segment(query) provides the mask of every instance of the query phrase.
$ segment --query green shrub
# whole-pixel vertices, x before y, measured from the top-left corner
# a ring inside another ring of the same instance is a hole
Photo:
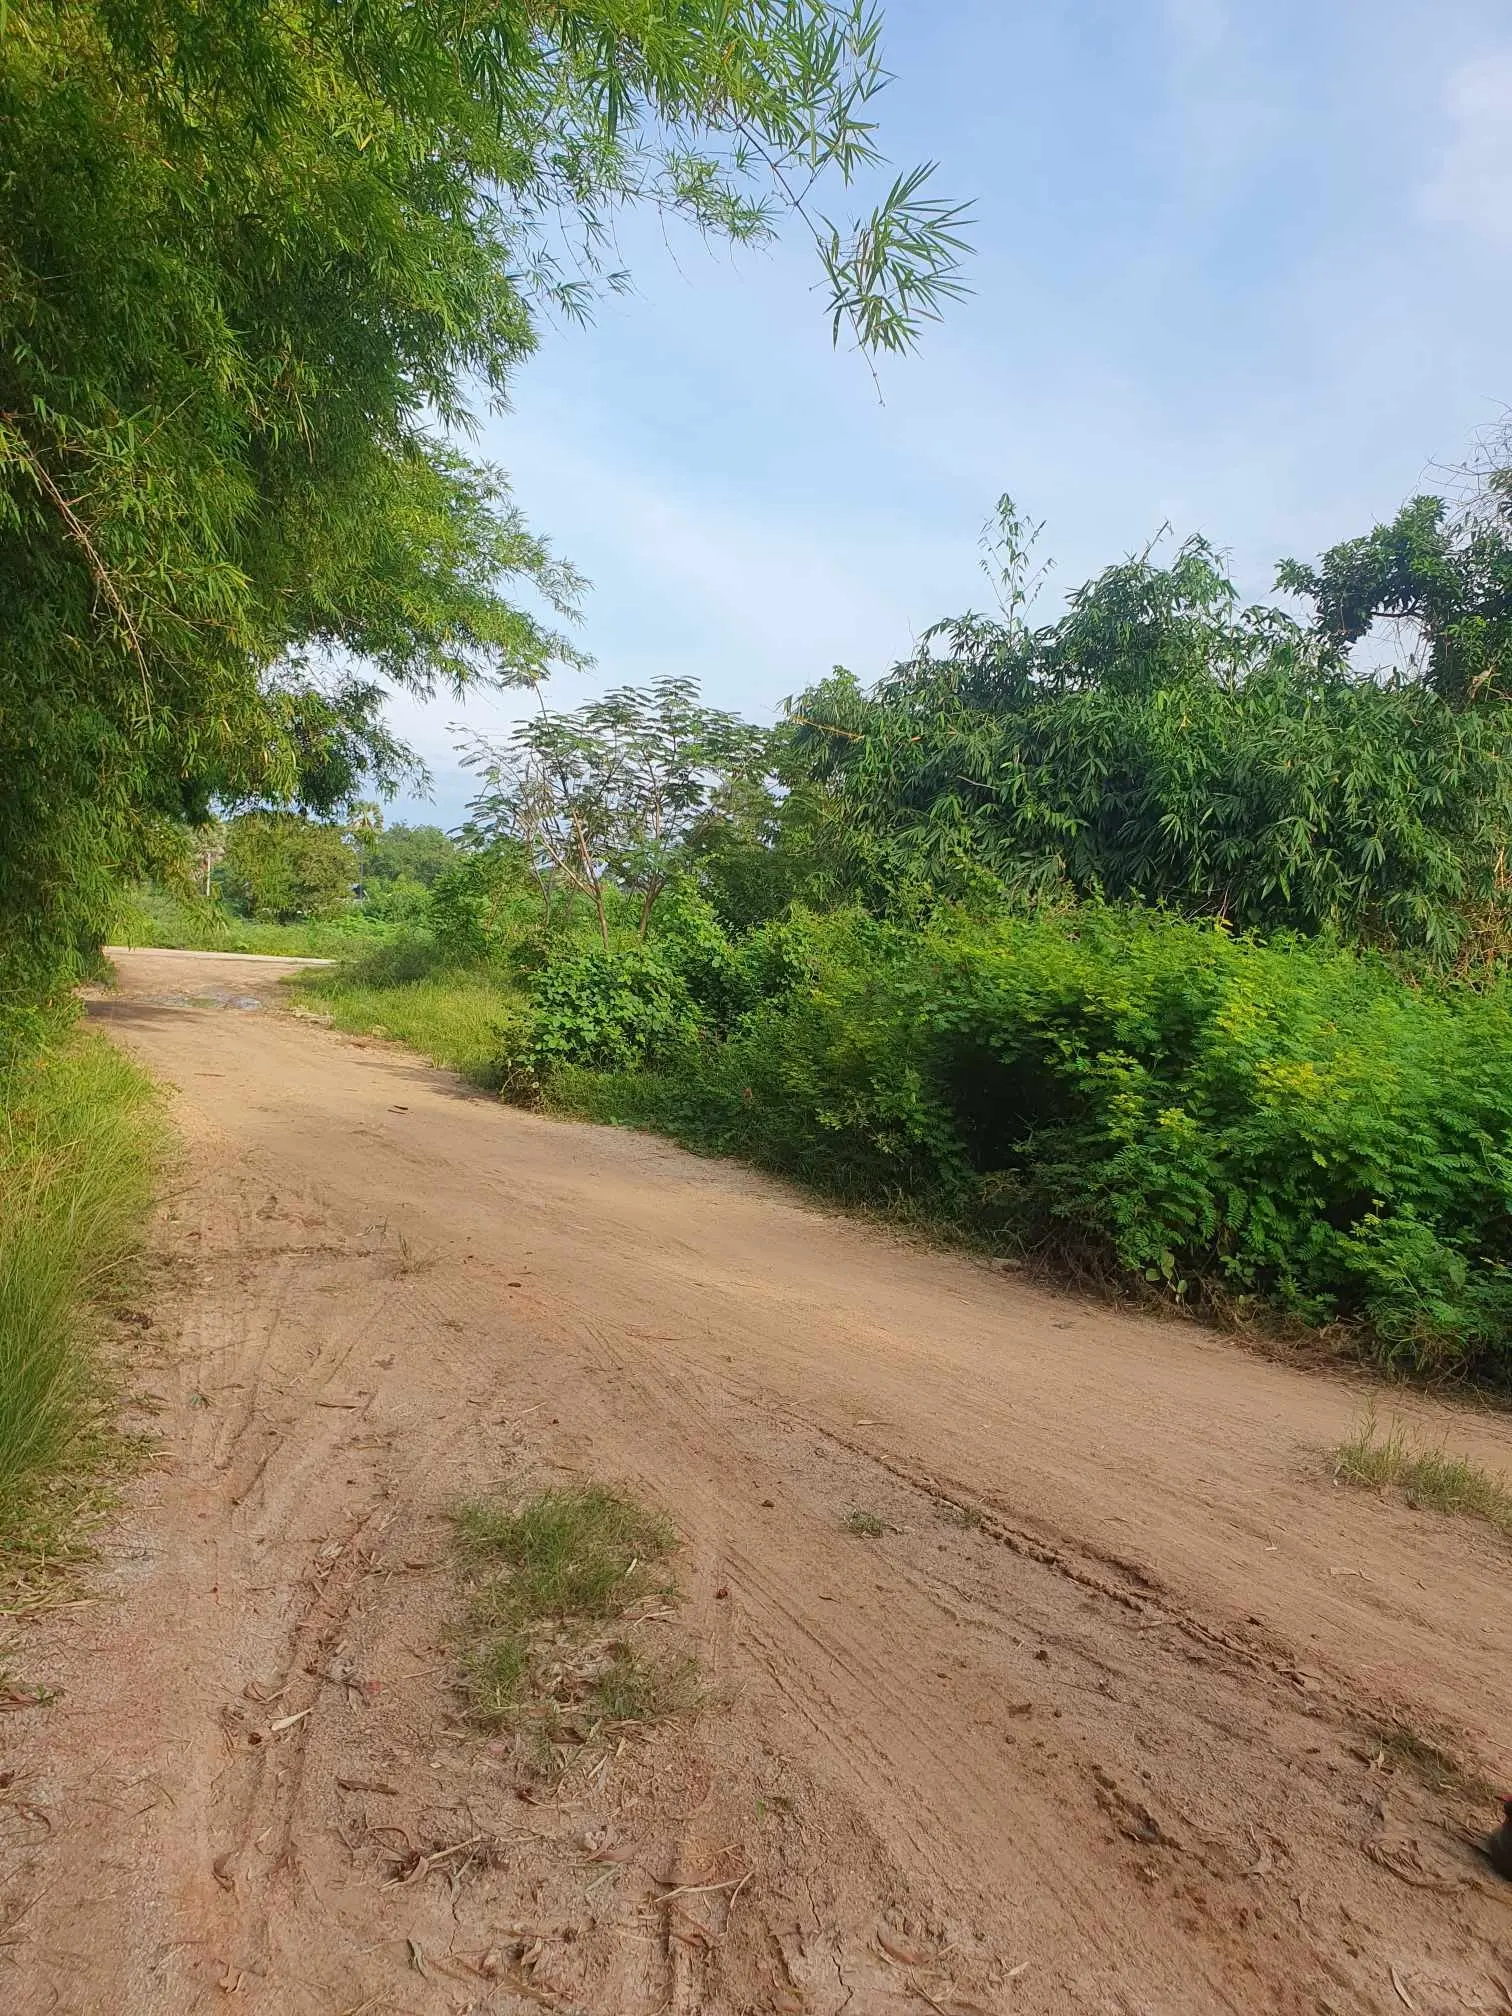
[[[429,916],[431,892],[424,884],[416,880],[402,877],[392,881],[369,884],[362,905],[363,913],[372,920],[405,927],[414,927],[423,923]]]
[[[365,892],[369,899],[401,885],[429,889],[446,869],[453,865],[459,852],[456,843],[439,826],[398,824],[362,832],[357,841]]]
[[[637,946],[623,951],[588,950],[548,963],[536,977],[532,988],[534,1009],[528,1047],[530,1062],[541,1075],[565,1064],[612,1072],[664,1064],[696,1042],[699,1029],[696,1005],[680,970],[657,950]]]
[[[674,1047],[659,1073],[630,1047],[618,1078],[590,1085],[581,1071],[556,1073],[555,1094],[603,1117],[634,1118],[706,1149],[738,1153],[851,1198],[889,1201],[1029,1247],[1099,1257],[1184,1297],[1247,1294],[1317,1323],[1343,1318],[1365,1327],[1379,1356],[1415,1370],[1512,1377],[1512,995],[1413,985],[1373,958],[1301,944],[1265,946],[1151,912],[1093,908],[984,926],[955,922],[919,935],[850,914],[800,925],[806,975],[760,1000],[719,1040]],[[593,1063],[588,1045],[562,1061]]]
[[[482,962],[509,945],[522,923],[522,913],[538,916],[540,907],[529,888],[530,865],[522,849],[508,842],[459,854],[432,882],[423,921],[446,961],[458,965]]]
[[[1190,539],[1161,567],[1147,554],[1108,569],[1071,595],[1063,618],[1043,628],[969,615],[931,627],[916,654],[867,691],[840,669],[793,704],[788,769],[822,886],[895,916],[943,898],[1023,903],[1052,895],[1153,905],[1259,932],[1324,933],[1410,951],[1441,966],[1506,958],[1512,934],[1505,863],[1512,812],[1512,711],[1498,699],[1467,706],[1405,670],[1389,679],[1357,673],[1278,608],[1243,609],[1211,546]],[[1009,572],[1027,562],[1023,523],[1004,499]],[[1506,518],[1490,542],[1508,566]]]

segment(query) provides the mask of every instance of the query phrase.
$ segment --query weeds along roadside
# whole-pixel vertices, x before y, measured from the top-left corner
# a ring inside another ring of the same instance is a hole
[[[313,919],[291,923],[266,922],[234,915],[218,902],[191,902],[178,895],[148,884],[126,891],[118,902],[110,939],[122,948],[171,949],[294,957],[345,958],[384,943],[392,934],[387,928],[355,914],[329,920]]]
[[[622,1492],[594,1482],[554,1484],[519,1497],[501,1494],[465,1501],[454,1514],[455,1552],[466,1595],[458,1645],[460,1690],[475,1727],[512,1738],[522,1764],[552,1773],[570,1752],[606,1732],[664,1719],[694,1705],[699,1694],[694,1663],[666,1637],[680,1597],[669,1565],[679,1542],[669,1522]]]
[[[1505,1475],[1493,1473],[1467,1455],[1453,1455],[1442,1441],[1423,1443],[1398,1419],[1382,1430],[1373,1403],[1366,1408],[1352,1435],[1332,1451],[1333,1476],[1340,1484],[1397,1496],[1409,1506],[1476,1520],[1512,1542],[1512,1486]]]
[[[48,1576],[77,1551],[80,1529],[123,1450],[109,1431],[113,1392],[102,1341],[109,1308],[131,1293],[169,1133],[155,1084],[103,1037],[74,1022],[57,1021],[42,1042],[10,1058],[0,1072],[0,1579],[15,1585]]]
[[[1093,905],[978,921],[946,914],[921,927],[882,924],[859,913],[793,914],[732,939],[695,900],[672,902],[650,941],[597,946],[583,931],[541,936],[510,924],[486,957],[448,963],[444,948],[415,938],[301,983],[300,996],[343,1027],[398,1038],[478,1081],[565,1113],[662,1132],[701,1152],[734,1155],[843,1200],[1089,1280],[1103,1278],[1182,1305],[1325,1332],[1354,1357],[1412,1377],[1512,1387],[1512,1246],[1506,1202],[1512,1182],[1512,988],[1409,976],[1377,956],[1319,942],[1250,940],[1156,911]]]

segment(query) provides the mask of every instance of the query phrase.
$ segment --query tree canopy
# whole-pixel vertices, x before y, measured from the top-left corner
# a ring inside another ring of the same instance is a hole
[[[1512,467],[1486,471],[1470,508],[1456,513],[1444,497],[1424,494],[1408,501],[1391,521],[1328,549],[1315,567],[1289,560],[1279,568],[1278,585],[1313,601],[1317,634],[1336,651],[1344,651],[1364,637],[1378,618],[1404,622],[1418,630],[1427,682],[1440,697],[1456,707],[1512,696]]]
[[[1058,622],[1032,627],[1024,605],[1030,552],[1023,522],[1006,499],[1001,507],[1003,612],[935,624],[916,653],[867,691],[841,671],[792,703],[790,776],[812,787],[797,808],[824,895],[851,893],[885,911],[974,896],[991,903],[1088,896],[1163,905],[1261,931],[1330,932],[1452,959],[1473,942],[1500,955],[1507,950],[1505,856],[1512,811],[1512,719],[1491,682],[1471,689],[1446,667],[1377,677],[1352,669],[1343,648],[1381,597],[1377,578],[1342,627],[1331,599],[1353,556],[1389,545],[1390,527],[1325,557],[1317,574],[1321,625],[1311,630],[1277,607],[1243,608],[1212,547],[1193,538],[1161,566],[1148,551],[1110,568],[1074,592]]]
[[[422,0],[11,0],[0,23],[0,676],[0,997],[32,997],[69,976],[73,952],[99,939],[115,878],[141,858],[153,820],[202,814],[211,802],[331,808],[369,774],[391,777],[403,754],[384,736],[374,697],[386,680],[423,694],[480,681],[534,681],[577,653],[563,634],[583,584],[524,523],[501,475],[463,447],[478,397],[500,399],[546,313],[584,314],[596,286],[616,286],[610,226],[619,205],[646,204],[741,240],[762,240],[794,213],[814,237],[833,327],[871,350],[903,349],[959,287],[960,213],[929,193],[927,168],[900,175],[869,214],[836,223],[819,204],[881,165],[871,106],[884,81],[876,14],[860,0]]]
[[[637,899],[640,937],[645,939],[657,902],[685,862],[689,836],[720,790],[749,770],[765,769],[766,733],[702,702],[694,681],[669,676],[648,689],[618,688],[570,713],[542,708],[503,738],[474,737],[464,760],[480,772],[480,789],[470,806],[469,838],[486,849],[509,841],[522,848],[541,884],[549,912],[553,884],[559,882],[591,898],[605,950],[610,944],[604,890],[611,885]]]

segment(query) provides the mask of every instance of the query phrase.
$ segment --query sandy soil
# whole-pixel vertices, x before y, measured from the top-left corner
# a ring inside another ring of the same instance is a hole
[[[1490,1533],[1335,1486],[1325,1453],[1358,1416],[1365,1385],[1264,1361],[1194,1326],[1126,1317],[834,1216],[758,1178],[643,1138],[510,1112],[388,1045],[355,1041],[279,1011],[276,963],[131,952],[98,1019],[172,1086],[187,1157],[160,1226],[162,1293],[139,1345],[137,1402],[162,1438],[161,1462],[132,1488],[88,1601],[26,1628],[11,1668],[58,1690],[53,1704],[0,1717],[0,2008],[60,2013],[581,2011],[596,2015],[926,2012],[1512,2012],[1512,1898],[1463,1838],[1495,1817],[1483,1785],[1512,1783],[1510,1556]],[[676,1522],[685,1604],[660,1627],[700,1658],[708,1700],[697,1712],[585,1752],[553,1789],[536,1786],[458,1716],[446,1511],[462,1492],[566,1472],[626,1483]],[[1408,1401],[1399,1410],[1497,1467],[1512,1467],[1512,1421]],[[1379,1732],[1397,1725],[1453,1754],[1464,1775],[1448,1779]],[[845,1530],[855,1508],[886,1522],[880,1538]]]

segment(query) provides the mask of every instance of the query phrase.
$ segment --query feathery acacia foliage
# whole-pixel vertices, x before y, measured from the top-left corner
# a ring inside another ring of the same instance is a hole
[[[469,837],[489,850],[510,842],[522,849],[541,885],[549,920],[554,882],[579,891],[593,902],[603,949],[610,949],[605,893],[611,887],[635,898],[639,907],[638,936],[645,940],[658,899],[685,866],[685,842],[723,783],[764,766],[768,735],[730,713],[702,704],[695,681],[669,676],[648,689],[618,688],[570,713],[542,708],[519,723],[507,739],[475,736],[462,760],[480,772],[480,790],[470,805]]]
[[[869,108],[883,81],[875,14],[858,0],[507,0],[482,8],[457,0],[10,0],[0,25],[0,678],[0,1001],[31,1001],[66,979],[100,932],[115,877],[141,857],[153,821],[201,813],[210,801],[329,804],[400,757],[377,728],[370,674],[422,693],[479,680],[535,680],[571,651],[553,624],[573,611],[581,584],[524,525],[499,475],[458,450],[476,388],[500,396],[545,307],[581,315],[596,284],[610,285],[608,227],[617,205],[647,202],[739,239],[762,239],[795,210],[813,233],[838,325],[871,349],[903,348],[958,287],[959,215],[905,175],[869,219],[835,226],[815,206],[824,187],[849,184],[880,160]]]

